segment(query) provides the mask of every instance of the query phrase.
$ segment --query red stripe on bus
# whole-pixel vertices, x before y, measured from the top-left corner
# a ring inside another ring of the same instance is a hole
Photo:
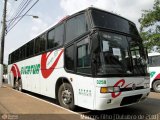
[[[14,66],[14,64],[11,68],[11,70],[13,74],[14,77],[17,77],[16,70]]]
[[[13,73],[14,77],[21,77],[21,76],[18,66],[15,64],[13,64],[11,68],[11,70]]]
[[[50,56],[52,52],[50,52],[47,56],[47,53],[43,54],[42,53],[41,62],[41,71],[42,75],[44,78],[48,78],[54,70],[56,66],[57,65],[60,58],[64,50],[62,50],[59,54],[58,56],[52,65],[49,69],[47,69],[47,65],[46,67],[48,57]]]
[[[21,76],[18,66],[15,64],[14,64],[18,73],[18,77],[22,77]]]
[[[119,80],[114,86],[115,87],[120,86],[120,87],[124,86],[125,82],[125,80],[123,79]],[[115,92],[117,93],[114,92],[111,94],[112,98],[115,98],[119,96],[119,94],[120,96],[122,92]]]
[[[160,79],[160,74],[158,74],[155,78],[155,80]]]

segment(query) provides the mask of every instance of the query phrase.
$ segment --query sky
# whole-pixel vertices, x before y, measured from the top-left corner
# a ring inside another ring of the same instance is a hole
[[[111,12],[115,13],[130,20],[136,24],[138,30],[140,26],[140,25],[137,20],[141,17],[142,11],[143,10],[147,10],[152,9],[154,2],[154,0],[39,0],[39,2],[26,14],[31,15],[35,15],[39,17],[38,19],[33,19],[32,17],[26,16],[10,31],[8,33],[6,36],[5,41],[4,63],[8,63],[8,55],[13,51],[18,48],[32,39],[41,32],[48,28],[48,27],[53,25],[55,24],[64,17],[68,15],[72,15],[74,13],[87,8],[91,6],[95,7]],[[22,0],[18,0],[16,1],[12,0],[8,0],[7,9],[7,20],[10,20],[16,10],[18,6]],[[3,4],[4,4],[3,0],[0,0],[0,21],[2,18]],[[0,26],[0,31],[1,29],[1,24]]]

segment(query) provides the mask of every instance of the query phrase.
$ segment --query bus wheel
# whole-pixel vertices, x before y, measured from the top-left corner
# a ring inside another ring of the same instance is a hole
[[[160,80],[158,80],[154,82],[153,85],[153,90],[156,92],[160,92]]]
[[[19,82],[17,78],[15,81],[14,89],[15,88],[17,90],[18,90]]]
[[[18,90],[21,91],[22,91],[22,81],[23,80],[19,79],[18,86]]]
[[[63,83],[60,87],[58,91],[58,101],[61,106],[71,110],[74,110],[75,109],[74,100],[74,96],[72,86],[68,83]]]

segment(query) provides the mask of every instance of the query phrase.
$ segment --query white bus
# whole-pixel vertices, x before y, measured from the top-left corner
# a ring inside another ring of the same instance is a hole
[[[68,17],[59,22],[58,24],[45,31],[24,45],[13,52],[9,56],[9,63],[8,68],[11,84],[15,89],[22,90],[22,89],[57,99],[60,105],[64,107],[73,110],[77,106],[78,106],[93,110],[103,110],[126,106],[142,101],[147,97],[150,91],[149,84],[149,75],[147,71],[147,66],[146,61],[147,55],[142,44],[142,40],[139,35],[137,30],[135,24],[128,20],[115,14],[111,13],[91,7]]]
[[[156,92],[160,92],[160,53],[149,53],[148,55],[149,61],[149,65],[150,79],[150,88],[151,88]]]

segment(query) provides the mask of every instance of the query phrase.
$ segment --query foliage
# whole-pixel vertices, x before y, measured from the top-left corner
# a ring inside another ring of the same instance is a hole
[[[156,45],[158,49],[160,52],[160,0],[155,0],[153,7],[153,9],[151,10],[143,10],[143,12],[141,18],[140,17],[139,21],[141,25],[140,30],[140,34],[143,40],[144,45],[149,49],[150,52]]]

